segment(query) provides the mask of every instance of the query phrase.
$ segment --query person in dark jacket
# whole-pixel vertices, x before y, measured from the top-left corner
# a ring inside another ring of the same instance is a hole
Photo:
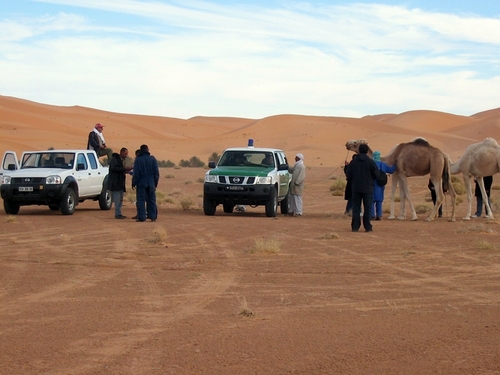
[[[346,183],[344,195],[344,200],[346,200],[346,206],[344,214],[349,215],[347,216],[352,216],[352,187],[351,180],[350,180],[346,178]],[[349,164],[346,160],[345,162],[344,171],[345,175],[347,172],[347,167]],[[352,162],[356,156],[357,155],[353,153],[351,161]]]
[[[126,176],[126,172],[131,169],[125,168],[123,163],[125,159],[128,155],[128,151],[126,148],[122,148],[119,153],[113,153],[110,162],[109,167],[108,184],[108,188],[111,192],[113,201],[115,206],[115,219],[125,219],[126,217],[122,215],[121,208],[122,208],[123,198],[124,193],[126,190],[125,184]]]
[[[483,202],[483,198],[481,192],[479,185],[476,179],[474,179],[475,183],[475,193],[477,204],[477,209],[475,215],[471,217],[473,217],[478,218],[482,216],[482,211],[483,203],[485,204],[485,210],[486,216],[488,213],[486,207],[486,202]],[[484,176],[483,179],[484,184],[487,197],[488,197],[488,203],[491,209],[490,193],[493,180],[493,176]]]
[[[428,187],[431,193],[431,199],[434,205],[436,204],[437,196],[435,190],[434,184],[432,182],[429,178]],[[438,217],[442,217],[442,205],[441,205],[438,210]],[[447,192],[446,187],[445,189],[443,185],[443,192],[445,193]]]
[[[159,171],[157,161],[150,153],[147,145],[141,145],[140,149],[141,151],[139,156],[135,159],[133,176],[132,181],[132,187],[137,189],[137,213],[138,219],[135,221],[144,222],[148,218],[155,222],[157,218],[156,191],[159,180]]]
[[[357,232],[361,225],[361,204],[363,204],[363,224],[365,231],[369,232],[373,229],[370,221],[371,215],[371,210],[373,202],[373,193],[374,181],[377,179],[380,172],[376,164],[367,154],[369,147],[365,144],[359,145],[359,153],[346,168],[346,177],[351,180],[352,186],[352,197],[353,211],[351,223],[351,228],[353,232]]]

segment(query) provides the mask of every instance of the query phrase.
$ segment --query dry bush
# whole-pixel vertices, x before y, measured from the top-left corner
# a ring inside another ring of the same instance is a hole
[[[461,179],[459,177],[455,176],[451,176],[451,182],[454,183],[458,183],[456,182],[460,183],[461,181]]]
[[[327,233],[318,237],[318,239],[323,239],[327,240],[334,239],[338,239],[340,238],[339,235],[333,232],[329,233]]]
[[[330,192],[331,190],[333,196],[343,196],[344,194],[345,189],[347,181],[343,179],[335,179],[333,184],[330,187]]]
[[[495,245],[492,244],[485,240],[479,240],[477,244],[478,248],[481,250],[490,250],[495,248]]]
[[[493,229],[487,227],[487,224],[483,223],[475,223],[471,225],[462,225],[458,230],[457,228],[457,233],[494,233]]]
[[[431,211],[432,207],[426,204],[416,204],[414,207],[417,214],[423,214],[427,213]]]
[[[454,182],[453,185],[453,187],[457,195],[462,195],[466,194],[466,188],[462,183],[458,182]]]
[[[173,167],[175,168],[173,169],[179,170],[177,169],[182,169],[182,167],[177,165]]]
[[[167,239],[167,235],[165,230],[164,228],[160,226],[156,226],[153,231],[152,235],[145,240],[148,242],[154,244],[162,244],[162,245],[166,244]]]
[[[394,201],[397,202],[401,202],[401,200],[399,196],[395,196],[395,197]]]
[[[185,183],[183,184],[188,185],[193,183],[193,181],[189,180],[187,180],[183,182]]]
[[[250,251],[252,254],[257,253],[272,254],[276,254],[282,250],[280,248],[281,244],[277,239],[270,238],[272,239],[257,238],[256,237],[254,246]]]
[[[13,223],[17,222],[17,217],[14,215],[8,215],[6,219],[6,222],[9,223]]]
[[[240,305],[240,310],[241,310],[238,314],[238,315],[246,317],[251,317],[255,315],[254,312],[250,310],[247,302],[245,297],[237,297]]]
[[[125,193],[124,200],[130,202],[130,203],[134,203],[136,200],[136,192],[134,191],[130,191],[130,190]]]
[[[182,209],[186,211],[190,209],[190,208],[194,203],[194,202],[191,197],[186,196],[181,199],[180,204],[182,208]]]
[[[171,190],[173,191],[168,194],[171,196],[173,196],[182,194],[182,190],[178,189],[173,189],[175,190]]]
[[[172,179],[176,177],[172,174],[166,174],[165,177],[167,179]]]
[[[199,183],[204,183],[205,179],[203,177],[199,177],[196,181]]]

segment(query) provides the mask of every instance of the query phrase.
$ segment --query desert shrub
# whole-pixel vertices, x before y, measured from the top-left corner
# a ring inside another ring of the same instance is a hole
[[[217,152],[213,152],[208,158],[209,163],[211,161],[212,161],[216,163],[218,162],[221,156]]]
[[[167,239],[167,235],[165,230],[164,228],[160,226],[156,226],[153,231],[151,235],[145,240],[148,242],[154,244],[165,244]]]
[[[340,238],[339,235],[333,232],[329,232],[331,233],[327,233],[318,237],[318,239],[330,240],[331,239],[338,239]]]
[[[491,190],[500,190],[500,185],[493,185],[491,188]]]
[[[8,215],[6,219],[6,222],[9,223],[13,223],[17,222],[17,217],[14,215]]]
[[[174,166],[174,169],[181,169],[182,167],[178,165]]]
[[[461,181],[461,179],[459,177],[455,176],[451,176],[451,179],[452,183],[458,183],[456,182],[460,183]]]
[[[336,179],[330,187],[330,191],[331,191],[333,196],[340,196],[344,195],[344,193],[347,181],[343,179]]]
[[[190,209],[190,208],[194,203],[194,202],[191,198],[186,196],[181,199],[180,204],[182,208],[182,209],[186,211]]]
[[[418,204],[414,206],[415,210],[417,214],[424,214],[430,212],[432,208],[429,205],[425,204]]]
[[[458,182],[454,182],[453,185],[453,187],[457,195],[464,195],[466,192],[466,188],[462,183]]]
[[[160,160],[162,161],[158,161],[158,166],[162,168],[170,168],[175,167],[175,163],[169,160],[165,161],[166,160]]]
[[[176,177],[172,174],[166,174],[165,177],[167,179],[172,179]]]
[[[183,182],[185,183],[183,184],[188,185],[193,183],[193,181],[191,180],[187,180]]]
[[[199,183],[204,183],[205,179],[203,177],[199,177],[196,181]]]
[[[179,161],[179,166],[184,167],[204,167],[205,165],[206,164],[202,161],[196,156],[193,156],[188,160],[181,159],[180,163]]]
[[[278,253],[281,249],[280,250],[281,242],[276,239],[271,238],[271,239],[260,238],[256,238],[255,243],[253,247],[250,251],[252,253],[259,253],[274,254]]]
[[[395,196],[395,197],[394,201],[397,202],[401,202],[401,200],[399,196]]]
[[[495,247],[494,245],[485,240],[479,240],[477,245],[480,250],[487,250],[494,249]]]
[[[181,193],[183,192],[179,189],[175,189],[173,190],[167,195],[172,196],[183,194]]]

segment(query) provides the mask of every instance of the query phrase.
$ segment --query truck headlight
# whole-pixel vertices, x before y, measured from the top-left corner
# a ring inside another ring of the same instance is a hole
[[[62,182],[62,180],[60,176],[56,175],[51,175],[46,178],[46,184],[61,184]]]
[[[217,176],[215,175],[206,174],[205,177],[205,182],[210,183],[217,183]]]
[[[1,183],[2,184],[11,184],[11,177],[9,176],[2,176]]]
[[[258,177],[256,180],[256,184],[270,184],[272,183],[272,179],[271,176],[268,176],[264,177]]]

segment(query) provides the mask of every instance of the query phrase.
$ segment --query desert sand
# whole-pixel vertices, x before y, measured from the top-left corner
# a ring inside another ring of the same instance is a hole
[[[383,220],[374,222],[374,232],[351,233],[343,196],[332,196],[330,186],[343,178],[341,166],[350,156],[343,146],[348,139],[366,138],[372,148],[387,153],[397,143],[421,136],[456,160],[468,145],[489,136],[500,140],[500,108],[466,116],[423,110],[352,118],[282,115],[261,119],[195,117],[188,120],[120,114],[79,107],[58,107],[0,96],[0,139],[1,151],[85,147],[87,135],[97,121],[104,124],[107,143],[115,149],[125,146],[132,150],[147,142],[156,158],[176,162],[196,155],[206,162],[208,155],[228,147],[244,145],[252,137],[258,146],[281,147],[290,156],[299,151],[305,155],[307,173],[303,217],[266,218],[262,207],[251,208],[245,213],[224,214],[220,206],[213,217],[205,216],[201,207],[204,168],[161,169],[158,222],[115,220],[112,211],[101,211],[95,202],[83,202],[72,216],[64,216],[45,207],[23,207],[15,217],[0,214],[0,374],[396,374],[500,374],[500,222],[483,218],[461,221],[466,212],[466,196],[460,195],[456,222],[448,222],[450,198],[444,204],[444,217],[425,223],[426,213],[420,213],[418,221]],[[426,176],[408,179],[416,205],[431,208]],[[496,217],[500,217],[500,178],[495,175],[491,199]],[[130,190],[122,212],[130,218],[136,213]]]

